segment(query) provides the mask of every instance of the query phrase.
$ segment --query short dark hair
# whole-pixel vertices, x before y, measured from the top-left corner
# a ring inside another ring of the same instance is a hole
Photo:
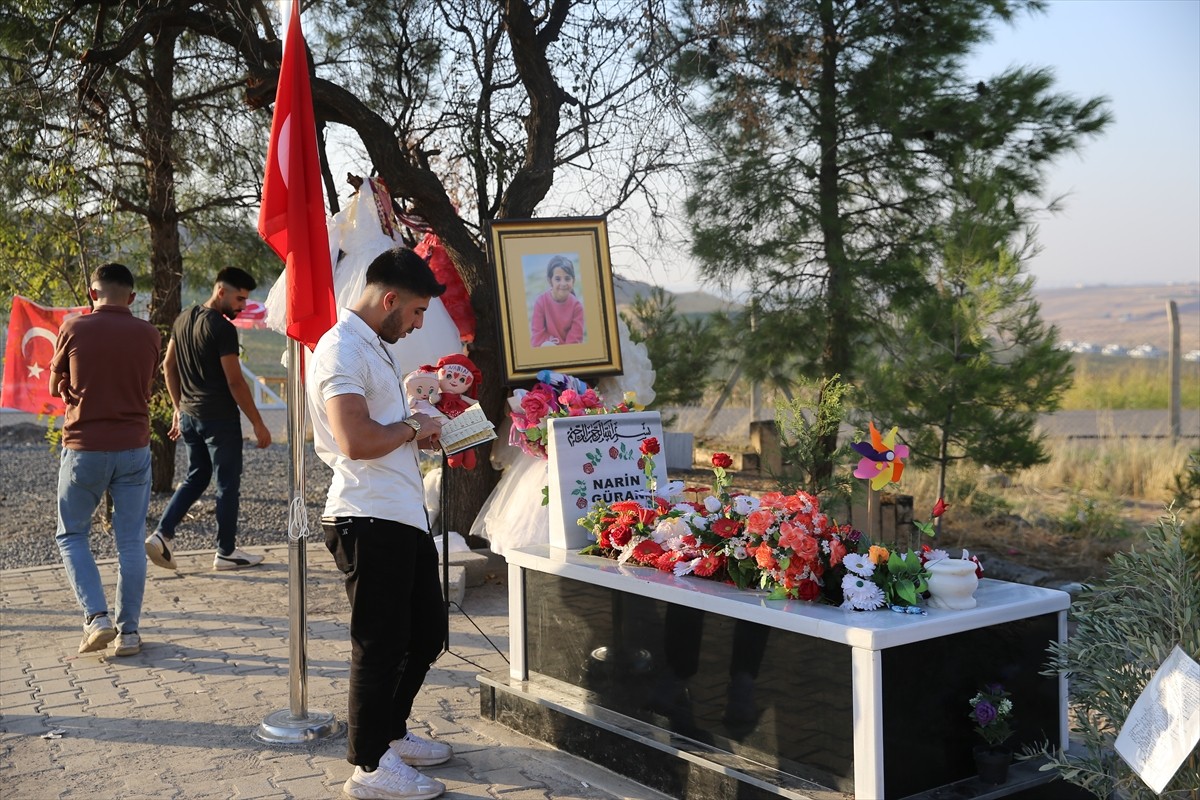
[[[445,292],[446,286],[440,283],[425,259],[407,247],[395,247],[381,253],[368,266],[365,279],[366,285],[377,285],[403,290],[415,296],[428,298],[439,297]]]
[[[219,271],[216,277],[216,281],[230,285],[237,289],[244,290],[248,292],[254,290],[257,286],[255,279],[248,273],[241,269],[236,267],[226,267]]]
[[[129,268],[122,264],[113,262],[105,264],[95,269],[91,277],[91,282],[98,282],[104,284],[114,284],[133,289],[135,284],[133,276]]]

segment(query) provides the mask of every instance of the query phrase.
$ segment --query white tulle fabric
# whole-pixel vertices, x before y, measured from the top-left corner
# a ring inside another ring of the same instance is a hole
[[[361,191],[354,194],[344,209],[328,220],[328,227],[336,302],[339,309],[349,306],[357,299],[364,286],[367,267],[377,255],[402,243],[383,232],[376,207],[369,194]],[[433,298],[425,314],[423,326],[389,347],[404,375],[424,364],[432,364],[445,355],[461,352],[462,346],[457,328],[440,298]],[[286,269],[271,288],[266,301],[267,310],[266,325],[273,330],[284,334],[286,327]]]
[[[548,506],[542,505],[542,489],[547,483],[548,461],[525,454],[520,448],[507,444],[511,422],[506,418],[497,431],[498,436],[492,447],[492,464],[505,472],[476,517],[470,533],[487,540],[493,552],[501,555],[510,550],[537,544],[546,544],[549,540],[549,519]],[[617,404],[626,391],[635,391],[639,404],[648,404],[654,400],[653,386],[655,374],[644,344],[632,342],[625,322],[618,317],[618,328],[624,374],[600,380],[596,388],[607,405]]]

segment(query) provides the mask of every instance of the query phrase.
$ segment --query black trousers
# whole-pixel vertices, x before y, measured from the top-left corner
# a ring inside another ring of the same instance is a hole
[[[373,770],[394,739],[403,738],[412,705],[432,663],[440,655],[446,635],[445,605],[438,575],[438,555],[430,533],[394,521],[364,517],[321,518],[326,544],[344,578],[350,609],[351,654],[348,711],[348,762]]]

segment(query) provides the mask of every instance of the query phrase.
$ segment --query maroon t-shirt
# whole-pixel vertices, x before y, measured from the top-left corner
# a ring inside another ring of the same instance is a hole
[[[153,325],[132,315],[129,307],[105,304],[97,306],[92,313],[68,318],[61,327],[50,368],[55,373],[67,373],[70,384],[79,401],[67,406],[62,435],[62,446],[75,450],[92,451],[119,451],[148,446],[150,441],[148,404],[161,349],[161,335]]]

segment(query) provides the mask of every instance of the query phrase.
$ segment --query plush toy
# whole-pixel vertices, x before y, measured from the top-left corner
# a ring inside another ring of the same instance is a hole
[[[434,404],[446,417],[453,418],[465,411],[474,401],[474,393],[482,383],[482,373],[467,356],[460,354],[450,354],[439,359],[436,366],[440,392],[440,396]],[[473,450],[466,450],[448,457],[448,464],[452,467],[474,468],[476,460]]]
[[[431,365],[423,365],[405,376],[403,383],[408,400],[410,410],[414,413],[422,413],[432,418],[445,418],[445,415],[433,404],[440,398],[438,371],[436,367]]]

